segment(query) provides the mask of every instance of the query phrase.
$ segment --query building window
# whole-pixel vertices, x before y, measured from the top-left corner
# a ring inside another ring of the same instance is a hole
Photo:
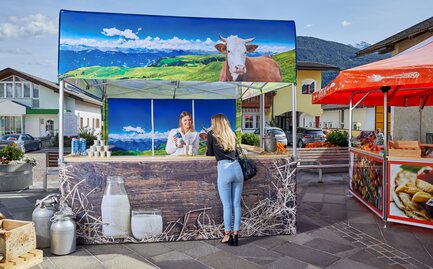
[[[82,130],[83,126],[83,117],[80,117],[80,127]]]
[[[96,122],[96,124],[95,128],[100,128],[100,121],[97,117]]]
[[[39,85],[35,84],[33,84],[33,98],[39,98]]]
[[[252,129],[254,125],[253,126],[254,120],[254,119],[253,115],[245,115],[244,118],[244,128],[247,129]]]
[[[242,128],[245,129],[255,129],[259,128],[260,120],[260,115],[256,113],[248,113],[250,114],[245,114],[243,115]]]
[[[11,83],[6,83],[6,98],[13,98],[13,84]]]
[[[312,79],[306,79],[302,81],[302,94],[312,94],[315,90],[316,81]]]
[[[24,93],[23,97],[25,98],[29,98],[31,97],[30,84],[31,83],[23,83],[24,89]]]
[[[4,98],[5,96],[5,85],[4,84],[0,84],[0,98]]]
[[[32,102],[32,107],[35,108],[39,108],[39,100],[33,99]]]
[[[22,84],[20,83],[16,83],[15,86],[15,98],[21,98],[23,97]]]
[[[18,133],[22,133],[22,127],[21,129],[22,124],[21,120],[22,120],[21,116],[0,116],[0,135],[11,134]]]

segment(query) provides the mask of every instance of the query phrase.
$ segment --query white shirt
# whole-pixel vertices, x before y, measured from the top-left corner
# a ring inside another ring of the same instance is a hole
[[[189,145],[192,145],[193,149],[193,154],[196,155],[198,154],[199,142],[199,137],[197,132],[193,132],[189,131],[185,134],[182,133],[180,128],[175,128],[170,131],[167,139],[166,150],[167,153],[173,155],[185,155],[185,152],[183,148],[179,148],[177,147],[175,142],[174,141],[174,137],[178,131],[179,132],[180,132],[185,143]]]

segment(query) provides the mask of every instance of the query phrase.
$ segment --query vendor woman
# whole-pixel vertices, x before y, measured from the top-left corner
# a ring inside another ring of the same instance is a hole
[[[192,151],[193,155],[198,155],[199,139],[198,133],[194,129],[193,121],[190,113],[185,111],[180,114],[179,119],[179,128],[172,129],[169,133],[166,146],[166,153],[173,155],[183,155],[187,154],[188,149],[188,145],[192,146]]]

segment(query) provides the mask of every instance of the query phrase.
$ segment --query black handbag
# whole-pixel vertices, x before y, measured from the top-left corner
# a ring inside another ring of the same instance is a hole
[[[239,144],[237,144],[237,159],[242,169],[243,174],[244,178],[244,181],[246,181],[254,177],[257,173],[257,169],[253,162],[249,159],[247,158]]]

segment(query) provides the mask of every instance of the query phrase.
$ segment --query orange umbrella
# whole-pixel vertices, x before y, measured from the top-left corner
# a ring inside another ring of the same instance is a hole
[[[433,105],[433,98],[429,98],[433,93],[433,38],[429,38],[413,47],[393,57],[365,65],[342,71],[339,74],[332,82],[322,89],[313,94],[313,104],[349,104],[351,95],[353,95],[353,103],[357,103],[368,92],[368,96],[364,98],[360,104],[365,105],[383,105],[383,95],[380,89],[383,86],[389,86],[388,99],[388,105],[393,106],[406,106]]]

